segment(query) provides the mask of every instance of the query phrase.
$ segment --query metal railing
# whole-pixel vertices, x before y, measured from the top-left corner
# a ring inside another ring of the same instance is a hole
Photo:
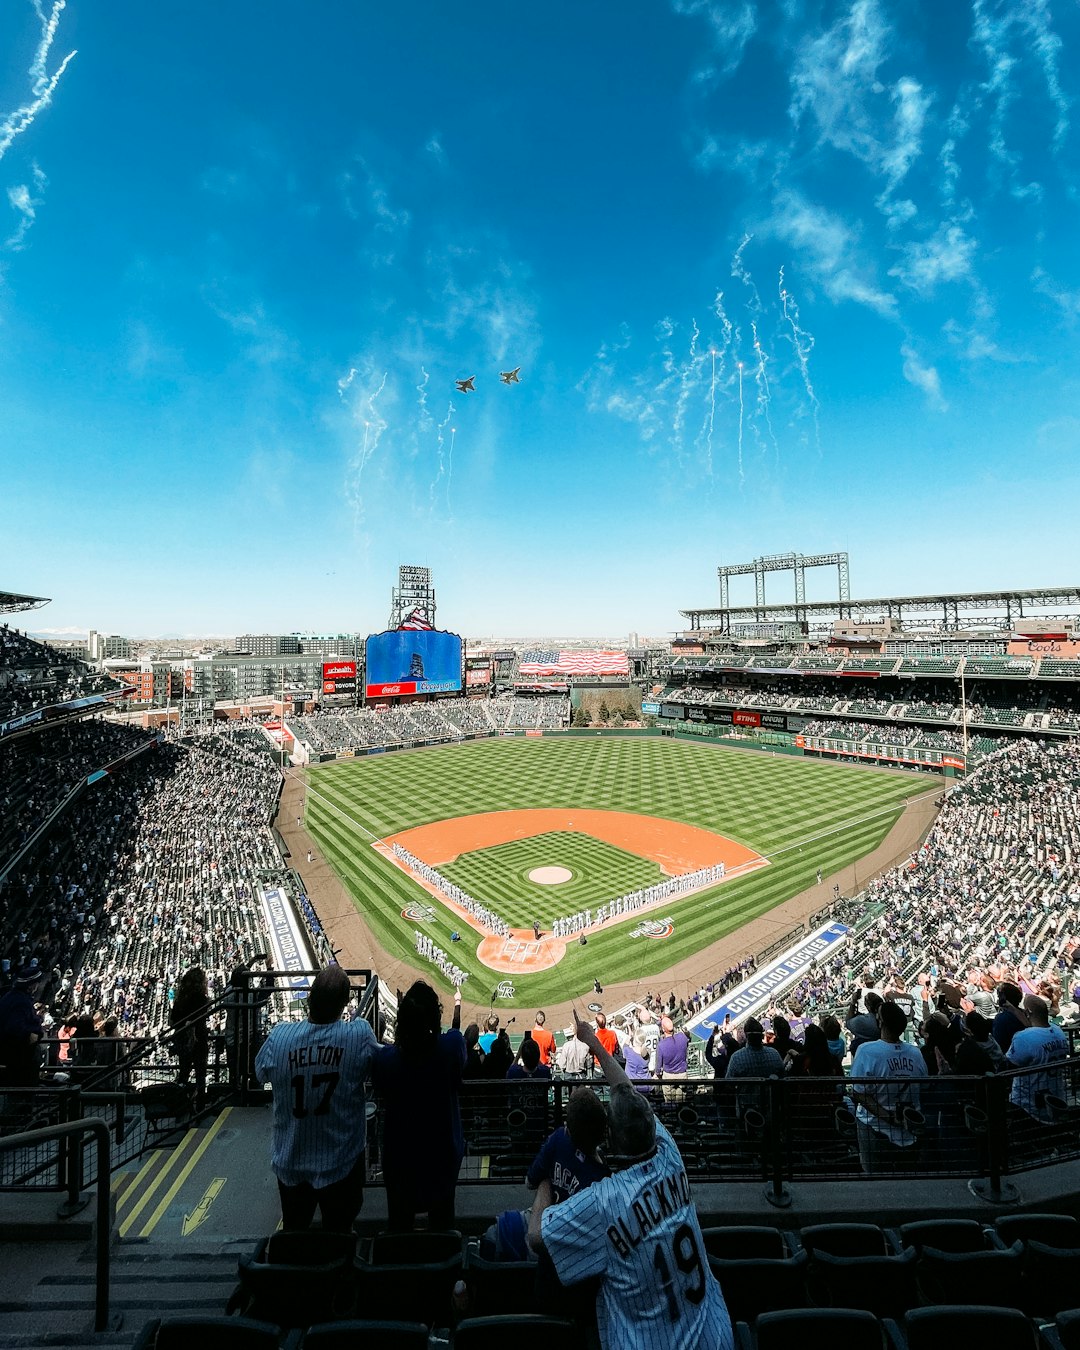
[[[97,1118],[84,1118],[64,1122],[0,1138],[0,1151],[15,1149],[34,1149],[39,1145],[59,1141],[72,1153],[81,1155],[82,1143],[74,1144],[84,1135],[92,1135],[96,1146],[97,1164],[95,1232],[95,1305],[94,1332],[106,1331],[109,1323],[111,1220],[110,1207],[109,1164],[110,1139],[109,1132],[103,1121]],[[83,1209],[89,1200],[81,1194],[74,1169],[68,1187],[68,1197],[60,1212],[62,1217],[69,1217]]]

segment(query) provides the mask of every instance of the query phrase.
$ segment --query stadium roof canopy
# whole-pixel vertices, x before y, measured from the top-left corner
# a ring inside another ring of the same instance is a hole
[[[883,618],[910,622],[917,620],[951,631],[965,626],[960,617],[963,613],[966,624],[977,618],[1006,628],[1023,619],[1080,618],[1080,586],[1060,586],[1028,590],[968,592],[933,595],[779,603],[720,608],[690,608],[679,610],[695,629],[710,627],[720,633],[729,631],[732,623],[792,621],[816,627],[840,620],[863,623],[880,622]]]
[[[19,612],[37,609],[51,602],[49,598],[31,596],[0,590],[0,613],[8,613]]]

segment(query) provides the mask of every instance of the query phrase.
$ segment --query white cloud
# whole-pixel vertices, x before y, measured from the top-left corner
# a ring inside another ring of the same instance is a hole
[[[1061,315],[1070,326],[1080,323],[1080,291],[1073,291],[1061,285],[1038,265],[1032,272],[1031,281],[1036,292],[1048,299],[1056,306]]]
[[[948,405],[943,396],[938,372],[934,367],[924,364],[910,344],[906,343],[901,346],[901,354],[903,358],[903,377],[923,392],[929,405],[939,411],[947,411]]]
[[[672,0],[672,7],[675,13],[683,16],[704,18],[711,31],[713,55],[717,58],[715,62],[711,60],[695,74],[695,79],[704,83],[711,83],[734,72],[740,64],[747,45],[757,29],[757,7],[748,0],[681,0]]]
[[[767,229],[800,251],[798,261],[814,275],[834,302],[851,301],[868,307],[885,317],[896,318],[896,299],[878,286],[870,263],[862,256],[856,232],[836,214],[793,191],[778,194]]]
[[[902,261],[890,270],[890,274],[914,291],[926,295],[932,293],[940,282],[972,281],[973,277],[972,261],[976,250],[976,242],[957,223],[943,223],[929,240],[909,244],[902,250]]]

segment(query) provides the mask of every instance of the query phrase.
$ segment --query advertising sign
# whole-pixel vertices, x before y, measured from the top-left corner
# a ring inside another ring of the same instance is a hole
[[[641,706],[642,713],[646,715],[659,715],[660,711],[660,703],[643,700]]]
[[[393,630],[369,636],[365,642],[366,697],[386,697],[427,693],[459,691],[462,687],[462,641],[459,635],[439,630]]]
[[[486,666],[479,668],[474,668],[470,667],[466,672],[466,684],[469,686],[484,685],[490,683],[491,676],[490,667]]]
[[[761,724],[764,727],[785,730],[786,719],[784,713],[768,712],[762,713]]]
[[[682,706],[664,703],[661,708],[660,716],[664,718],[682,719],[684,714],[684,710]]]
[[[741,710],[735,712],[732,718],[733,724],[742,726],[753,727],[757,727],[761,725],[761,714],[754,712]]]
[[[335,660],[322,663],[322,686],[324,694],[352,694],[356,692],[357,684],[357,675],[356,662],[351,660]]]

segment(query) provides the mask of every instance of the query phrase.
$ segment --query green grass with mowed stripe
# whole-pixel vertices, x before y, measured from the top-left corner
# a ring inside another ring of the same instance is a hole
[[[925,778],[662,738],[507,738],[341,761],[307,770],[306,827],[388,952],[422,970],[436,987],[450,989],[441,972],[416,956],[413,932],[419,926],[471,975],[463,991],[467,1003],[486,1003],[499,977],[476,958],[477,935],[436,904],[434,921],[420,926],[400,917],[411,900],[430,901],[428,894],[371,846],[375,839],[418,825],[484,811],[551,807],[611,809],[664,817],[716,831],[767,856],[771,865],[651,912],[674,920],[675,934],[665,941],[628,938],[638,919],[629,918],[590,937],[586,948],[572,942],[558,967],[514,978],[517,1003],[540,1005],[581,996],[597,978],[602,984],[649,979],[815,883],[819,866],[826,876],[875,849],[900,814],[905,800],[932,788]],[[654,864],[578,835],[549,835],[465,855],[441,870],[512,923],[567,914],[660,878]],[[531,866],[566,865],[576,874],[573,882],[544,888],[523,880]],[[450,932],[462,931],[462,940],[450,946]]]

